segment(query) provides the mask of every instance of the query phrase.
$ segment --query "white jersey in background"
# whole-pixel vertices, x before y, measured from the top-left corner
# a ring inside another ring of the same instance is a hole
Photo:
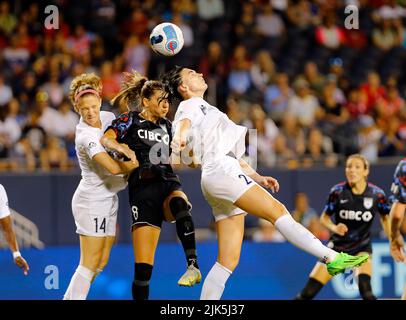
[[[188,119],[192,122],[189,134],[193,139],[193,147],[194,155],[201,161],[202,169],[214,164],[231,152],[235,158],[239,159],[245,153],[245,136],[248,128],[237,125],[229,119],[227,115],[208,103],[203,99],[199,97],[193,97],[180,103],[173,122],[173,131],[174,133],[179,120]]]
[[[202,169],[201,186],[203,194],[209,204],[213,210],[213,215],[216,221],[222,220],[231,216],[243,213],[244,212],[233,204],[250,188],[257,183],[244,174],[238,160],[243,156],[245,149],[245,136],[248,128],[237,125],[229,119],[227,115],[208,103],[204,99],[197,97],[192,98],[181,102],[175,115],[173,126],[174,133],[179,120],[188,119],[191,121],[188,139],[192,137],[193,152],[195,157],[201,160]]]
[[[2,219],[10,215],[10,211],[9,209],[7,193],[6,193],[5,189],[1,183],[0,185],[0,219]]]
[[[126,187],[126,182],[122,175],[113,175],[91,158],[99,152],[106,152],[100,141],[106,129],[116,117],[112,112],[100,111],[100,118],[102,125],[101,129],[92,127],[85,123],[82,118],[76,127],[75,146],[81,172],[82,178],[78,187],[77,191],[87,195],[88,197],[100,199],[113,196],[118,192]]]

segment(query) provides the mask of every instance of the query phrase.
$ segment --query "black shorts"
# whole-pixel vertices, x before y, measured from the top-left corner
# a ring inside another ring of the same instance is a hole
[[[182,190],[180,182],[175,181],[159,179],[151,179],[139,180],[135,187],[129,189],[129,198],[132,215],[132,227],[137,224],[146,224],[160,228],[164,219],[163,204],[165,200],[173,191]]]
[[[343,252],[354,256],[361,252],[366,252],[370,254],[371,256],[372,252],[372,246],[371,241],[368,241],[360,243],[336,243],[332,241],[330,241],[327,246],[338,252]]]

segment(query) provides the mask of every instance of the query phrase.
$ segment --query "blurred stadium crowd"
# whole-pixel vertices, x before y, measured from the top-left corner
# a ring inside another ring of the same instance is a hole
[[[74,147],[74,132],[78,118],[67,99],[70,81],[82,72],[95,72],[101,76],[103,84],[103,109],[123,113],[108,102],[120,89],[121,72],[135,69],[153,79],[176,63],[191,67],[203,73],[209,85],[207,100],[224,111],[236,122],[257,130],[257,144],[250,145],[249,152],[257,148],[259,165],[289,167],[335,166],[351,153],[361,152],[373,163],[405,154],[406,142],[406,28],[406,1],[386,0],[264,0],[260,1],[228,0],[90,0],[28,1],[0,1],[0,170],[66,170],[77,166]],[[149,31],[162,21],[172,21],[182,29],[186,45],[178,56],[170,58],[161,57],[150,51],[148,41]],[[52,3],[59,8],[59,29],[46,29],[44,7]],[[345,29],[345,6],[352,4],[359,8],[359,29]]]

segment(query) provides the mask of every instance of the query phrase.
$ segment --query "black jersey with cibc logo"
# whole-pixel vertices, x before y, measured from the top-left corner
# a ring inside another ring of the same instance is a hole
[[[336,224],[342,223],[347,226],[348,232],[343,236],[336,234],[332,234],[331,239],[335,246],[343,249],[343,250],[352,248],[370,243],[370,230],[374,218],[377,214],[386,215],[390,213],[390,206],[383,190],[371,183],[367,183],[367,187],[363,193],[358,195],[353,193],[347,181],[334,186],[331,190],[326,204],[324,210],[327,215],[334,216]]]
[[[172,124],[167,118],[161,118],[155,123],[140,117],[139,112],[131,111],[123,114],[113,121],[107,129],[112,129],[116,132],[118,142],[127,144],[135,153],[140,166],[133,172],[130,178],[130,185],[132,180],[144,179],[160,177],[166,180],[172,180],[179,181],[178,176],[174,173],[169,160],[171,151],[170,146],[172,139]]]

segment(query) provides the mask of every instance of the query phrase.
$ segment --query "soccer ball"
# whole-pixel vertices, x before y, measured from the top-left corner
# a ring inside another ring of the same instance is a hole
[[[153,51],[165,56],[171,56],[175,55],[180,52],[184,44],[184,40],[182,32],[180,28],[176,25],[172,23],[161,23],[155,27],[152,31],[150,35],[150,44]]]

